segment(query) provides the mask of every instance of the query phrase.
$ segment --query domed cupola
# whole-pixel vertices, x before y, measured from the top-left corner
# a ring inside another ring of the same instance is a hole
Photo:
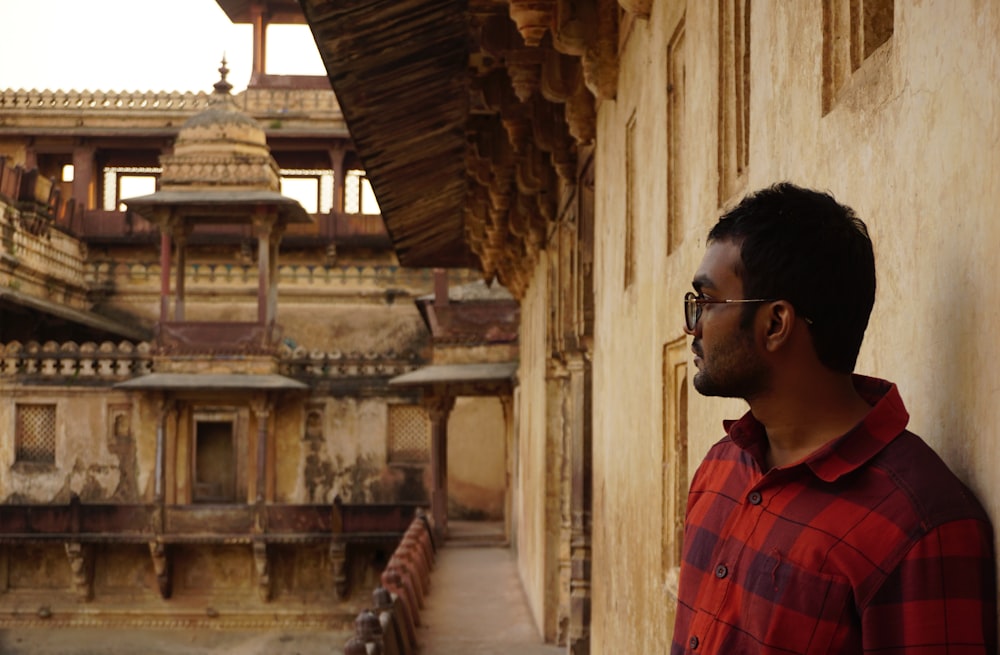
[[[238,108],[231,94],[232,85],[225,79],[229,71],[224,58],[219,71],[222,77],[215,85],[209,100],[209,108],[189,118],[181,128],[175,142],[173,154],[161,156],[162,171],[160,183],[163,191],[202,189],[279,191],[279,169],[267,146],[265,131],[259,123]]]

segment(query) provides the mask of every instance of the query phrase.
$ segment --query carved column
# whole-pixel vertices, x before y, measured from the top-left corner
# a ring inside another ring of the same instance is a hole
[[[170,231],[167,226],[160,224],[161,235],[160,240],[160,280],[161,284],[160,293],[160,316],[159,320],[162,325],[170,320],[169,312],[170,300],[170,279],[171,257],[171,238]]]
[[[164,500],[166,445],[167,422],[174,409],[173,401],[168,401],[164,393],[160,392],[154,396],[153,401],[157,417],[154,474],[154,501],[161,505]]]
[[[454,397],[442,393],[441,395],[433,395],[424,399],[423,403],[428,413],[431,423],[431,476],[432,480],[431,499],[431,507],[436,537],[441,544],[447,535],[447,511],[448,507],[447,490],[447,425],[450,412],[454,405]]]
[[[176,270],[173,320],[179,322],[185,321],[185,292],[187,231],[181,226],[177,226],[174,231],[173,237],[176,254]]]
[[[264,210],[254,215],[253,220],[254,235],[258,238],[258,294],[257,298],[258,308],[258,322],[263,326],[269,326],[274,318],[270,311],[270,287],[273,282],[271,278],[271,236],[274,223],[273,217]]]
[[[270,572],[268,550],[266,542],[262,541],[255,541],[252,546],[254,563],[257,576],[257,586],[259,598],[263,601],[269,601],[271,597]]]
[[[253,24],[253,43],[251,84],[257,83],[266,72],[265,68],[266,60],[266,39],[267,17],[265,13],[265,7],[259,3],[253,2],[250,7],[252,26]]]
[[[268,500],[267,485],[268,458],[269,426],[270,415],[273,408],[273,400],[266,394],[256,394],[249,404],[256,417],[257,423],[256,439],[255,496],[256,503],[261,504]]]
[[[148,544],[152,560],[160,594],[163,599],[169,599],[172,594],[172,570],[171,561],[166,545],[159,541],[155,541]]]
[[[96,148],[92,146],[76,146],[73,151],[73,159],[74,177],[72,185],[72,200],[85,209],[95,208],[92,199],[92,191],[95,187],[94,173]]]
[[[64,547],[69,561],[73,591],[78,599],[85,602],[90,601],[93,596],[93,554],[91,546],[75,542],[67,542]]]
[[[591,595],[591,540],[592,528],[591,519],[592,505],[591,362],[584,352],[568,353],[567,366],[569,374],[568,388],[570,440],[571,479],[571,529],[570,544],[571,558],[569,652],[575,655],[590,654],[589,644]]]
[[[545,613],[545,637],[561,644],[565,643],[565,626],[568,622],[570,575],[570,543],[569,526],[563,523],[563,481],[565,474],[565,460],[568,455],[565,448],[567,424],[566,404],[568,372],[562,362],[556,359],[549,359],[547,363],[546,380],[546,412],[547,416],[546,437],[545,516],[545,578],[546,582]]]
[[[336,540],[331,543],[329,552],[334,576],[334,587],[338,600],[346,599],[348,590],[347,563],[347,551],[345,541]]]
[[[334,171],[334,188],[333,211],[339,214],[344,212],[345,205],[346,163],[346,150],[342,145],[329,150],[331,165]]]
[[[515,543],[515,538],[513,520],[513,497],[514,471],[516,454],[514,446],[515,424],[513,395],[509,393],[499,395],[504,423],[505,453],[505,483],[504,516],[505,526],[504,533],[508,543]]]

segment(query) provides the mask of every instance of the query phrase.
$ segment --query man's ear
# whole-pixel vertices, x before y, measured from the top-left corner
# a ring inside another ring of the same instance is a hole
[[[781,349],[791,338],[795,323],[795,309],[789,302],[781,300],[766,304],[766,311],[762,312],[764,323],[764,345],[767,351],[774,352]]]

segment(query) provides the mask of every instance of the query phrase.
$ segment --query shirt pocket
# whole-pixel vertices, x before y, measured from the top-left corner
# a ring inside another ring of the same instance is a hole
[[[740,609],[740,622],[753,641],[760,644],[759,654],[780,653],[797,653],[812,655],[824,655],[843,652],[848,643],[859,640],[859,621],[853,607],[851,587],[847,578],[808,570],[772,551],[768,556],[759,555],[750,562],[745,580],[743,599]]]

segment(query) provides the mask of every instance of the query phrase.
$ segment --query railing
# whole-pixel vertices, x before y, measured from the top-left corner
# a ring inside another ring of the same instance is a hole
[[[261,504],[177,505],[154,503],[82,503],[76,498],[68,504],[0,504],[0,542],[68,540],[86,542],[120,542],[147,541],[153,538],[163,542],[222,541],[229,543],[248,542],[252,540],[306,541],[343,535],[350,541],[365,541],[376,535],[395,540],[405,533],[422,506],[411,503],[365,505],[359,504]]]
[[[0,113],[48,112],[57,113],[71,112],[78,115],[117,113],[155,113],[193,114],[209,107],[211,94],[206,92],[50,90],[0,89]],[[327,83],[327,88],[302,88],[254,87],[233,95],[235,105],[255,118],[264,119],[293,115],[299,120],[306,118],[312,122],[342,120],[342,113],[334,93]]]
[[[133,343],[124,341],[117,344],[110,342],[97,343],[53,342],[11,342],[0,345],[0,382],[6,378],[25,377],[78,384],[88,381],[111,383],[152,372],[152,345],[146,342]],[[415,352],[397,353],[391,350],[386,352],[351,353],[311,351],[282,344],[277,349],[279,371],[285,375],[306,381],[327,379],[385,377],[394,376],[414,370],[423,364],[424,360]]]
[[[112,382],[151,372],[152,368],[150,344],[143,342],[136,344],[126,341],[116,344],[109,342],[98,344],[91,342],[82,343],[30,342],[23,344],[16,340],[6,344],[0,344],[0,379],[18,376],[47,379],[64,379],[78,383],[88,380]]]
[[[390,558],[388,565],[381,575],[381,586],[375,588],[372,595],[373,608],[364,610],[357,616],[355,623],[356,634],[344,644],[344,655],[364,655],[375,652],[384,655],[412,655],[418,651],[416,628],[421,625],[419,611],[424,605],[424,599],[430,588],[430,572],[433,566],[435,553],[431,527],[425,515],[419,515],[412,520],[402,540]]]
[[[82,288],[85,269],[83,254],[78,241],[56,231],[46,235],[24,224],[24,213],[20,220],[12,221],[13,227],[21,229],[4,230],[0,243],[0,255],[17,263],[25,272],[30,272],[40,279],[58,280],[67,284],[71,287]],[[4,221],[0,215],[0,224]]]
[[[324,214],[315,214],[311,223],[289,224],[282,241],[302,244],[310,241],[333,242],[339,245],[365,245],[371,247],[378,246],[388,248],[391,244],[381,215],[351,214],[331,212]],[[159,234],[159,227],[132,211],[96,210],[83,210],[67,229],[86,241],[104,241],[127,240],[134,243],[136,236],[153,236]],[[192,244],[201,240],[225,238],[235,241],[252,238],[251,226],[205,224],[197,226],[189,238]]]
[[[206,109],[209,105],[210,94],[203,92],[173,92],[81,91],[5,89],[0,92],[0,110],[64,111],[153,110],[180,110],[195,111]]]

